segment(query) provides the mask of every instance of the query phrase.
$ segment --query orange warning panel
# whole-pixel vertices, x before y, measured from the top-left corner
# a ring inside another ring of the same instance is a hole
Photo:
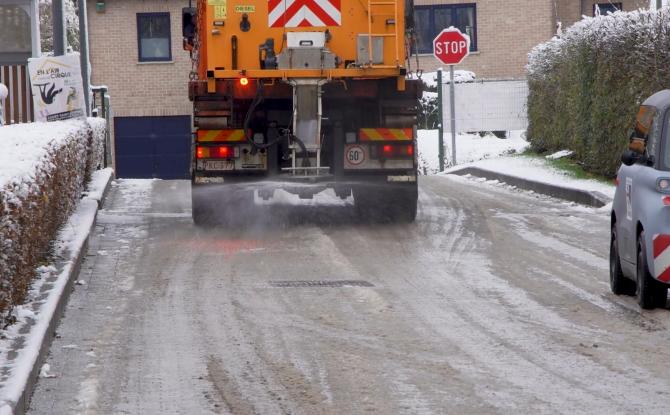
[[[243,129],[227,129],[223,130],[197,130],[197,142],[241,142],[246,140],[245,134]]]
[[[359,135],[360,141],[411,141],[413,138],[413,129],[411,128],[398,129],[382,128],[363,128],[359,130]]]

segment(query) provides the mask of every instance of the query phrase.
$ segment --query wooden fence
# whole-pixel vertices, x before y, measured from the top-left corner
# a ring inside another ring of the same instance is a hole
[[[4,101],[0,100],[2,107],[5,124],[24,123],[34,121],[34,111],[27,65],[15,65],[11,66],[0,66],[0,82],[7,86],[9,93],[8,97]]]

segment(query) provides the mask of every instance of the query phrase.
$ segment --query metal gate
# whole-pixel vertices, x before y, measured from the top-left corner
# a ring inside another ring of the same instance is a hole
[[[4,122],[6,124],[25,123],[34,121],[34,111],[30,85],[30,81],[26,65],[13,65],[9,66],[0,66],[0,83],[4,84],[9,89],[9,96],[4,100],[0,100]]]
[[[157,117],[114,117],[115,142],[116,174],[118,178],[148,178],[171,179],[190,179],[191,135],[191,116],[159,116]]]
[[[526,80],[480,80],[473,82],[455,84],[456,127],[458,132],[497,131],[526,130],[527,126],[527,107],[528,85]],[[443,86],[443,116],[445,132],[450,132],[451,123],[449,91],[450,87],[448,83]]]

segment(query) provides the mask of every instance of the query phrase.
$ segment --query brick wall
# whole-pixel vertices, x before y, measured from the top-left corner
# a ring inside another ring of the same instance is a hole
[[[549,0],[506,0],[502,2],[498,0],[481,0],[476,2],[477,24],[478,51],[470,55],[457,69],[465,69],[475,72],[478,78],[518,78],[524,76],[528,53],[532,47],[551,38],[555,31],[553,2]],[[442,65],[430,55],[420,56],[420,66],[425,71],[433,71]],[[415,5],[444,4],[461,4],[469,2],[462,0],[415,0]]]
[[[189,2],[170,0],[123,0],[107,1],[105,13],[96,12],[95,1],[87,0],[90,36],[90,50],[93,85],[106,85],[112,98],[112,107],[115,116],[150,116],[191,115],[192,107],[188,99],[188,82],[191,65],[189,54],[182,50],[181,23],[181,9]],[[172,46],[172,61],[157,63],[139,63],[136,12],[170,12]]]
[[[582,15],[592,16],[593,12],[593,5],[597,3],[607,3],[607,0],[470,0],[414,0],[414,5],[455,4],[476,3],[478,51],[470,55],[458,68],[475,72],[478,78],[516,78],[525,76],[525,66],[527,62],[527,53],[536,45],[550,39],[556,32],[557,20],[561,22],[563,30],[581,19]],[[642,8],[648,8],[649,4],[648,0],[613,0],[613,2],[621,2],[624,12]],[[430,55],[421,55],[419,59],[420,67],[425,71],[433,71],[443,65]]]
[[[593,8],[594,4],[602,3],[603,4],[610,3],[606,0],[559,0],[557,4],[559,20],[562,22],[562,27],[566,28],[580,20],[582,15],[589,16],[593,16]],[[612,3],[621,3],[624,11],[630,11],[642,8],[649,8],[649,0],[612,0]]]

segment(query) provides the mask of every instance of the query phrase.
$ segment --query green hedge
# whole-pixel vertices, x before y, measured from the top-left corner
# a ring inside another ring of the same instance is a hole
[[[641,102],[653,93],[670,87],[670,13],[665,9],[658,12],[654,11],[618,12],[610,15],[584,19],[573,26],[560,36],[531,50],[527,69],[530,93],[528,103],[529,128],[527,135],[533,149],[539,152],[556,151],[566,149],[574,150],[576,159],[587,171],[613,177],[620,164],[620,156],[628,141],[628,133]]]
[[[104,119],[89,119],[88,122],[78,121],[63,121],[47,125],[38,123],[12,125],[0,128],[0,151],[9,151],[8,146],[14,146],[25,138],[26,145],[21,146],[21,151],[14,150],[18,158],[22,152],[28,153],[38,151],[45,154],[34,162],[31,169],[8,179],[4,168],[11,172],[11,167],[0,166],[0,188],[0,328],[12,322],[11,312],[14,306],[22,303],[39,266],[44,265],[60,228],[75,208],[92,173],[101,167],[105,133]],[[35,145],[43,147],[38,149]]]

